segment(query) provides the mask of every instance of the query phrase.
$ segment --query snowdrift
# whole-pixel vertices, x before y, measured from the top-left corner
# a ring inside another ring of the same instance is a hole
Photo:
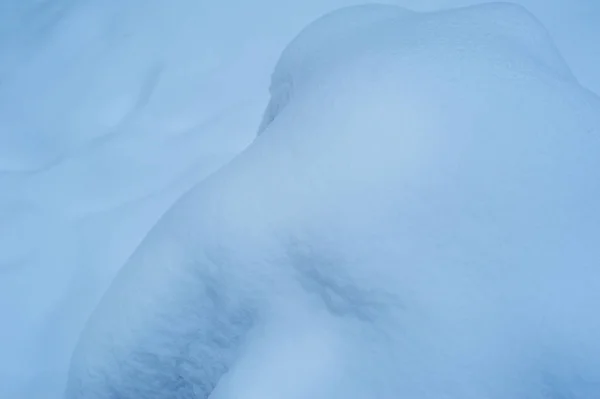
[[[596,314],[600,296],[600,200],[600,100],[577,84],[544,30],[525,10],[509,5],[487,5],[435,13],[414,13],[385,5],[342,9],[308,26],[285,50],[273,74],[271,97],[255,142],[234,160],[179,200],[153,229],[116,278],[86,326],[72,359],[67,399],[123,398],[416,398],[427,399],[592,398],[600,392],[600,320]]]

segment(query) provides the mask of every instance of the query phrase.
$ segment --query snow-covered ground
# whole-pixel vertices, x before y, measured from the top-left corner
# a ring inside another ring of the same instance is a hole
[[[0,398],[62,398],[72,352],[87,319],[121,266],[126,267],[87,327],[72,365],[70,391],[72,398],[107,398],[111,388],[131,397],[202,397],[220,380],[214,398],[399,397],[514,398],[591,398],[599,391],[599,319],[593,312],[598,300],[599,229],[598,144],[599,100],[575,81],[600,93],[599,5],[593,0],[521,1],[544,22],[568,63],[564,63],[546,33],[523,11],[500,7],[421,15],[389,7],[348,9],[311,26],[287,48],[274,72],[269,103],[269,77],[282,50],[300,29],[323,13],[354,2],[339,0],[291,3],[110,0],[12,1],[0,3],[0,321]],[[159,218],[185,193],[252,143],[260,125],[260,136],[239,158],[177,202],[128,262],[130,256]],[[419,11],[478,2],[396,1]]]

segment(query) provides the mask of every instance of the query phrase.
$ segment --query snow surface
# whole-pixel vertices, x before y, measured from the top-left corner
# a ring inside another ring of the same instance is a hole
[[[495,4],[431,13],[413,13],[388,6],[367,6],[338,10],[306,28],[285,50],[273,74],[272,97],[256,140],[231,162],[180,198],[155,226],[118,275],[87,324],[72,359],[66,398],[384,398],[531,398],[592,398],[600,392],[600,320],[596,311],[600,298],[600,206],[597,199],[600,194],[600,99],[577,83],[540,24],[524,10],[513,5]]]
[[[344,5],[345,1],[323,1],[297,5],[293,14],[280,21],[248,1],[210,4],[193,0],[154,1],[140,0],[10,0],[0,2],[0,321],[0,399],[50,399],[62,397],[71,355],[83,325],[114,276],[153,225],[179,196],[241,151],[253,140],[268,96],[268,82],[273,63],[283,47],[302,26],[331,8]],[[268,7],[276,15],[288,15],[284,3]],[[230,14],[232,7],[241,13]]]
[[[269,77],[282,50],[300,29],[327,11],[362,1],[326,0],[291,2],[269,0],[201,2],[194,0],[0,0],[0,323],[0,399],[55,399],[63,397],[71,355],[83,326],[113,278],[158,219],[185,192],[226,163],[254,139],[263,113],[262,136],[277,128],[267,125],[287,114],[287,100],[295,107],[289,125],[306,131],[303,120],[321,126],[320,122],[304,114],[312,106],[313,86],[324,82],[333,91],[322,98],[338,104],[343,115],[351,106],[339,103],[343,95],[334,91],[351,81],[364,82],[363,68],[355,61],[356,77],[333,81],[325,70],[338,68],[338,55],[354,59],[361,50],[345,47],[329,58],[318,60],[348,38],[350,28],[361,30],[374,21],[390,18],[412,20],[409,11],[388,7],[347,9],[322,20],[322,29],[315,25],[287,50],[272,84],[272,98],[267,111]],[[287,293],[280,317],[268,317],[269,324],[252,329],[255,339],[230,373],[214,395],[238,395],[233,389],[244,389],[248,394],[297,395],[311,386],[312,378],[333,380],[331,363],[340,360],[331,348],[341,351],[335,331],[347,332],[345,323],[338,324],[325,312],[303,304],[302,293],[295,305]],[[600,93],[599,3],[595,0],[518,0],[542,20],[581,83]],[[568,75],[545,35],[525,13],[493,13],[463,20],[460,24],[483,24],[486,31],[512,37],[509,52],[516,43],[555,77]],[[339,204],[318,203],[317,193],[303,196],[310,206],[310,218],[297,214],[299,234],[290,234],[304,257],[304,244],[329,249],[328,243],[341,241],[335,234],[346,234],[349,243],[357,233],[341,231],[303,240],[304,224],[324,222]],[[393,0],[397,3],[422,12],[484,2],[480,0]],[[584,297],[597,281],[591,278],[582,286],[575,277],[556,274],[565,282],[560,293]],[[579,377],[565,370],[546,374],[558,398],[572,397],[556,375]],[[437,87],[429,100],[423,91],[423,101],[457,99],[453,87],[438,93]],[[387,93],[372,92],[354,104],[354,109],[369,109],[371,98],[382,100]],[[343,170],[326,180],[314,179],[323,196],[331,180],[349,178]],[[302,155],[315,175],[320,164],[327,172],[334,158],[311,166],[314,155]],[[283,169],[267,177],[284,187],[290,176]],[[586,113],[573,96],[563,96],[572,113]],[[356,165],[354,172],[366,185],[371,171]],[[286,154],[308,154],[295,148],[297,141],[285,143]],[[482,120],[496,121],[493,111],[477,109]],[[487,43],[482,54],[499,51],[500,43]],[[287,382],[291,393],[271,384],[274,378]],[[299,351],[305,355],[294,364],[280,362],[287,356],[299,358]],[[592,359],[594,354],[571,351],[570,356]],[[318,369],[308,353],[321,355]],[[569,129],[566,124],[550,124],[550,129]],[[564,312],[578,319],[567,301]],[[595,168],[590,168],[587,179],[593,184]],[[245,210],[241,204],[230,204],[238,212]],[[337,154],[335,141],[326,150]],[[569,339],[576,340],[577,333],[565,332]],[[575,132],[586,128],[584,117]],[[242,214],[238,223],[252,223]],[[264,371],[271,361],[279,367]],[[265,198],[265,207],[278,208]],[[479,71],[473,63],[465,71]],[[474,212],[465,201],[464,212]],[[237,197],[249,197],[250,188]],[[361,256],[371,257],[366,246]],[[592,202],[598,195],[590,194],[586,199]],[[333,112],[328,123],[336,125]],[[336,261],[333,253],[325,263]],[[333,108],[329,102],[319,110]],[[585,303],[593,306],[593,295]],[[388,116],[377,121],[380,127]],[[309,74],[314,64],[316,76]]]

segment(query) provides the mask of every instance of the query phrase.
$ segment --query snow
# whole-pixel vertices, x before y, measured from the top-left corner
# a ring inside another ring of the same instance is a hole
[[[200,201],[222,216],[207,216],[216,227],[204,233],[214,263],[244,264],[252,258],[257,269],[274,259],[311,259],[313,252],[325,253],[319,267],[373,258],[375,251],[361,243],[371,242],[383,251],[399,233],[383,202],[395,202],[393,185],[381,192],[382,182],[396,177],[386,165],[397,165],[396,157],[376,146],[390,143],[387,139],[372,143],[352,134],[340,145],[336,136],[305,138],[306,133],[340,129],[339,122],[350,112],[365,113],[363,122],[346,121],[356,134],[370,136],[374,127],[401,123],[380,106],[399,77],[394,71],[378,77],[376,72],[389,65],[392,48],[411,56],[410,40],[382,43],[378,54],[363,54],[362,46],[371,47],[371,36],[353,44],[348,36],[388,19],[421,26],[422,17],[396,7],[363,7],[340,10],[319,21],[289,45],[275,72],[268,97],[269,77],[283,49],[303,27],[326,12],[361,1],[327,0],[294,2],[225,0],[220,2],[129,0],[7,0],[0,2],[0,321],[0,399],[53,399],[63,397],[70,360],[81,330],[111,281],[163,214],[186,192],[229,161],[252,142],[263,119],[250,171],[281,150],[282,163],[270,161],[271,170],[256,171],[244,178],[212,178],[211,198]],[[269,275],[265,268],[266,287],[248,287],[264,296],[280,285],[281,306],[275,310],[261,306],[260,322],[254,322],[244,356],[226,348],[215,355],[236,358],[235,369],[226,375],[214,395],[240,397],[242,392],[261,397],[337,395],[335,388],[324,383],[349,376],[342,366],[336,375],[333,365],[366,358],[347,350],[377,339],[359,323],[350,325],[369,339],[339,340],[339,334],[349,336],[347,319],[332,319],[322,305],[310,302],[294,277]],[[466,107],[449,124],[472,129],[496,122],[508,132],[524,130],[512,120],[536,103],[551,117],[539,132],[590,130],[594,136],[595,97],[577,86],[545,32],[526,12],[503,7],[453,15],[462,32],[482,31],[506,39],[508,45],[482,39],[478,57],[501,53],[536,77],[545,76],[564,102],[545,101],[547,94],[521,99],[509,116],[497,116],[493,107]],[[594,327],[578,328],[596,298],[597,281],[592,270],[585,272],[586,245],[597,237],[594,176],[597,163],[578,174],[563,170],[565,194],[555,202],[583,201],[576,206],[587,221],[564,214],[581,232],[556,243],[556,262],[575,252],[567,261],[585,271],[566,274],[557,266],[542,285],[536,272],[523,277],[522,292],[531,285],[544,291],[535,298],[565,318],[564,347],[585,333],[596,334]],[[581,84],[600,93],[600,48],[597,43],[600,6],[595,0],[518,0],[543,22]],[[410,77],[400,88],[420,99],[424,107],[399,99],[420,112],[401,115],[411,127],[432,123],[430,105],[434,99],[446,119],[460,90],[444,81],[424,87],[422,80],[434,70],[421,71],[420,59],[399,66]],[[568,389],[587,389],[571,382],[585,374],[594,352],[586,348],[543,357],[555,368],[544,377],[560,397],[569,397]],[[559,157],[551,147],[540,161],[557,174],[562,165],[585,161],[598,147],[563,143],[574,155]],[[321,276],[333,284],[338,280],[310,269],[304,285],[336,309],[351,310],[338,287],[323,289],[311,281]],[[468,52],[464,65],[457,66],[454,53],[447,52],[452,79],[463,90],[463,73],[489,71],[489,64]],[[483,2],[467,0],[395,0],[399,4],[422,12]],[[486,207],[474,208],[467,190],[462,198],[452,197],[457,187],[438,186],[441,198],[454,198],[466,215],[487,215]],[[181,231],[200,205],[181,208],[171,230]],[[446,50],[447,28],[438,27],[442,51],[421,64],[431,66]],[[413,168],[429,163],[417,150],[405,164]],[[569,293],[569,301],[560,304],[547,298],[558,290],[555,281],[561,281],[560,296]],[[393,159],[384,166],[356,161],[387,155]],[[469,84],[488,88],[498,78],[485,75]],[[367,79],[391,84],[388,91],[359,84]],[[484,241],[474,241],[511,248],[516,238]],[[503,91],[505,98],[521,97],[531,86]],[[448,275],[456,288],[473,273]],[[488,350],[479,328],[467,336]],[[478,171],[489,154],[483,150],[481,159],[470,159]],[[220,250],[227,238],[238,244],[232,251]],[[192,380],[196,357],[190,356],[188,377]],[[448,292],[439,284],[423,294]],[[367,383],[354,390],[371,397]],[[456,37],[449,43],[471,43],[470,38]],[[370,306],[355,306],[364,319]],[[419,284],[403,284],[408,293],[417,290]],[[175,263],[179,256],[166,252],[164,258]],[[364,229],[382,240],[366,240]],[[235,300],[219,304],[229,309],[237,306]],[[400,149],[421,142],[403,140]],[[550,181],[538,193],[553,192]],[[205,349],[198,343],[189,353],[200,353]],[[555,208],[549,205],[537,211],[543,215]],[[414,202],[426,195],[412,190]],[[477,225],[494,226],[496,222],[483,220]],[[422,329],[412,335],[424,342]],[[538,314],[534,304],[525,315]],[[372,37],[394,37],[380,31]],[[245,326],[243,311],[236,323]],[[254,186],[262,186],[262,194],[254,193]],[[374,303],[389,303],[386,295]],[[441,149],[448,143],[435,138]],[[374,343],[373,352],[385,347]],[[273,386],[272,379],[287,383]],[[288,156],[296,167],[282,160]],[[344,56],[349,65],[340,68]],[[269,227],[260,215],[268,215]],[[288,357],[298,361],[282,363]]]
[[[600,76],[597,71],[600,60],[600,48],[595,45],[599,34],[596,25],[590,21],[597,21],[600,14],[600,3],[596,1],[582,0],[516,0],[511,2],[525,7],[544,23],[551,33],[554,40],[583,85],[598,93],[600,92]],[[415,10],[426,11],[485,3],[490,1],[472,0],[402,0],[396,3]]]
[[[66,398],[122,398],[415,398],[590,398],[600,392],[600,322],[595,305],[600,299],[600,256],[599,159],[600,99],[577,82],[542,26],[526,11],[514,5],[495,4],[418,14],[386,5],[341,9],[308,26],[284,51],[273,73],[271,97],[256,139],[239,155],[177,200],[156,224],[118,274],[85,327],[72,359]]]
[[[292,14],[285,4],[270,4],[271,13],[246,2],[214,3],[179,0],[169,2],[132,0],[18,0],[0,2],[0,224],[0,318],[3,322],[0,349],[0,398],[50,399],[62,397],[71,355],[84,323],[115,275],[154,224],[179,196],[236,155],[253,140],[267,96],[269,73],[282,47],[305,23],[347,1],[323,1],[296,5]],[[271,15],[287,16],[279,21]],[[230,14],[232,6],[239,14]]]

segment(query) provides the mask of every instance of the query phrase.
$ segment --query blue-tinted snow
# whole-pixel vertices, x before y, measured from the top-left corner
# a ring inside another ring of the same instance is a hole
[[[599,203],[600,99],[577,83],[543,28],[529,13],[513,5],[490,5],[417,15],[394,8],[365,7],[341,10],[306,28],[284,52],[272,78],[273,96],[256,140],[231,162],[179,199],[156,225],[117,276],[84,330],[72,361],[66,398],[307,398],[559,398],[588,399],[600,392],[600,318],[596,315],[600,296],[600,207]]]
[[[188,0],[159,1],[137,0],[7,0],[0,2],[0,321],[0,398],[51,399],[62,397],[71,354],[85,321],[114,276],[162,214],[187,190],[240,152],[254,137],[262,115],[279,115],[289,93],[298,105],[298,97],[282,79],[275,79],[272,86],[285,96],[273,95],[267,112],[269,77],[279,54],[296,33],[312,20],[326,12],[356,2],[351,0],[322,0],[294,2],[225,0],[211,3]],[[600,48],[597,44],[600,4],[595,0],[518,0],[543,21],[580,83],[600,93]],[[249,350],[262,354],[265,364],[295,348],[324,354],[323,342],[333,349],[334,325],[316,312],[297,305],[293,320],[279,318],[276,324],[290,333],[269,326]],[[218,395],[235,395],[231,387],[287,396],[309,388],[312,368],[314,378],[331,379],[326,361],[317,369],[310,361],[291,363],[265,374],[255,356],[246,356],[237,363],[234,384],[221,384]],[[302,37],[316,36],[326,50],[336,46],[330,41],[344,32],[344,24],[363,26],[367,21],[407,11],[377,8],[345,11],[361,13],[360,19],[341,18],[334,35],[332,21],[324,23],[325,36],[313,28]],[[396,0],[396,4],[423,11],[482,2],[478,0]],[[248,385],[243,380],[260,381],[259,377],[286,379],[291,392],[276,391],[283,386]],[[519,17],[528,35],[527,41],[546,33],[530,28],[532,19]],[[306,64],[311,57],[297,48],[286,52]],[[526,49],[536,54],[548,47],[545,38]],[[304,87],[305,75],[294,71],[295,88]],[[563,290],[573,296],[581,290],[576,280]],[[304,331],[300,326],[305,312],[313,321]],[[522,29],[514,24],[503,29],[504,35]],[[568,386],[554,391],[568,398]],[[480,24],[487,20],[480,16],[469,23]],[[316,48],[312,39],[306,41],[309,50]],[[246,368],[256,368],[257,374],[242,372]],[[293,71],[280,65],[278,71]],[[305,371],[299,380],[297,369]]]

